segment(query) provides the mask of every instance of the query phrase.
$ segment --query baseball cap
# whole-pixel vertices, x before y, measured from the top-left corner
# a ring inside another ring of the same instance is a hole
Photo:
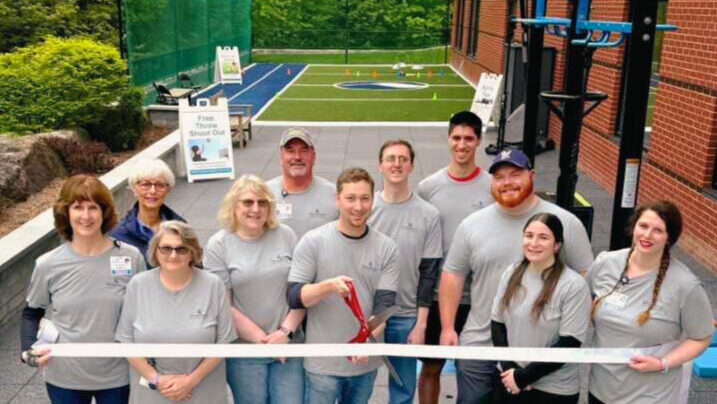
[[[293,127],[285,130],[282,134],[280,142],[281,147],[285,146],[290,140],[295,139],[300,139],[310,147],[314,147],[311,137],[311,133],[307,130],[303,128],[297,127]]]
[[[509,164],[521,168],[528,169],[532,169],[532,166],[528,157],[520,150],[507,149],[498,153],[498,154],[494,159],[489,168],[489,173],[493,174],[498,167],[503,164]]]

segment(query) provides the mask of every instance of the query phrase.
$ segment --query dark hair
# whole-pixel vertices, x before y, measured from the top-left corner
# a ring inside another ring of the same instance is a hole
[[[69,241],[72,240],[73,232],[69,218],[69,206],[78,201],[90,201],[99,205],[102,211],[102,223],[101,228],[102,234],[106,234],[117,224],[118,220],[112,195],[108,188],[97,178],[90,175],[81,174],[70,177],[66,180],[63,185],[56,201],[53,206],[54,226],[62,238]]]
[[[480,139],[482,134],[482,121],[477,115],[472,112],[468,111],[463,111],[456,113],[451,117],[449,121],[448,134],[450,135],[456,126],[466,126],[472,128],[476,137]]]
[[[559,249],[555,254],[555,261],[553,265],[543,270],[540,277],[543,281],[543,286],[541,292],[535,300],[532,307],[531,313],[536,321],[539,318],[544,308],[551,299],[555,289],[563,272],[565,267],[559,256]],[[513,298],[521,287],[522,278],[527,269],[529,262],[524,256],[520,263],[519,263],[509,279],[505,292],[500,302],[500,309],[503,311],[509,308]],[[529,218],[523,229],[523,233],[532,222],[538,221],[546,225],[552,232],[556,243],[560,243],[561,247],[564,241],[563,228],[561,221],[557,216],[549,213],[538,213]]]
[[[348,168],[343,171],[337,179],[336,186],[337,193],[341,193],[342,188],[344,183],[356,183],[362,181],[369,183],[371,191],[371,195],[373,195],[374,189],[374,182],[370,175],[366,170],[362,168],[355,168]]]
[[[193,145],[191,148],[192,151],[195,152],[199,150],[199,146],[197,145]]]
[[[402,139],[394,139],[392,140],[387,140],[381,147],[379,151],[379,163],[382,162],[383,154],[385,149],[392,146],[401,145],[405,146],[409,151],[411,164],[414,162],[415,154],[411,144],[407,141]]]
[[[638,325],[642,326],[650,317],[651,310],[655,305],[670,262],[670,248],[677,243],[682,231],[683,223],[681,214],[677,206],[670,202],[665,200],[659,200],[642,204],[633,212],[630,218],[627,233],[630,239],[632,239],[635,226],[642,215],[647,211],[652,211],[658,215],[665,224],[668,239],[661,256],[660,264],[653,288],[651,300],[650,304],[646,310],[639,314],[637,321]],[[593,304],[592,308],[591,317],[594,318],[596,310],[604,299],[615,291],[626,273],[629,265],[631,255],[634,251],[635,247],[633,242],[630,248],[623,270],[620,277],[611,290],[605,295],[597,298]]]

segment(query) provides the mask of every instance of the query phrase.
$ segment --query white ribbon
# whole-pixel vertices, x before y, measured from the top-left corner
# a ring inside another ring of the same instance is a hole
[[[493,360],[523,362],[598,363],[626,364],[633,355],[644,354],[642,349],[624,348],[550,348],[502,347],[440,346],[393,344],[208,344],[136,344],[114,343],[62,343],[36,346],[35,349],[49,349],[52,357],[135,357],[158,358],[200,358],[215,357],[230,358],[317,357],[366,356],[389,356],[474,360]]]

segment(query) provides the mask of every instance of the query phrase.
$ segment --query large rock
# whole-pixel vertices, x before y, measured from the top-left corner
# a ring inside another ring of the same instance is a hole
[[[67,172],[59,156],[42,141],[42,136],[78,136],[73,131],[60,131],[48,134],[19,137],[0,136],[0,210],[13,203],[25,200],[30,195],[42,189],[55,178],[67,176]]]

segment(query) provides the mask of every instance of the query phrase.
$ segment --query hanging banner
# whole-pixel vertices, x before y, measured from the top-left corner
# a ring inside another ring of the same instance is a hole
[[[179,125],[181,136],[181,147],[186,169],[188,182],[191,183],[198,179],[235,178],[231,134],[229,120],[227,98],[219,98],[216,106],[209,105],[209,99],[197,99],[197,106],[190,106],[187,99],[179,99]]]
[[[483,126],[483,133],[487,129],[489,122],[493,121],[494,124],[497,124],[495,117],[497,115],[499,103],[497,101],[499,96],[502,83],[503,76],[499,74],[487,73],[482,73],[478,84],[470,110],[481,118]]]
[[[215,68],[214,81],[224,83],[235,83],[242,84],[242,71],[238,47],[222,47],[218,46],[216,49]]]

